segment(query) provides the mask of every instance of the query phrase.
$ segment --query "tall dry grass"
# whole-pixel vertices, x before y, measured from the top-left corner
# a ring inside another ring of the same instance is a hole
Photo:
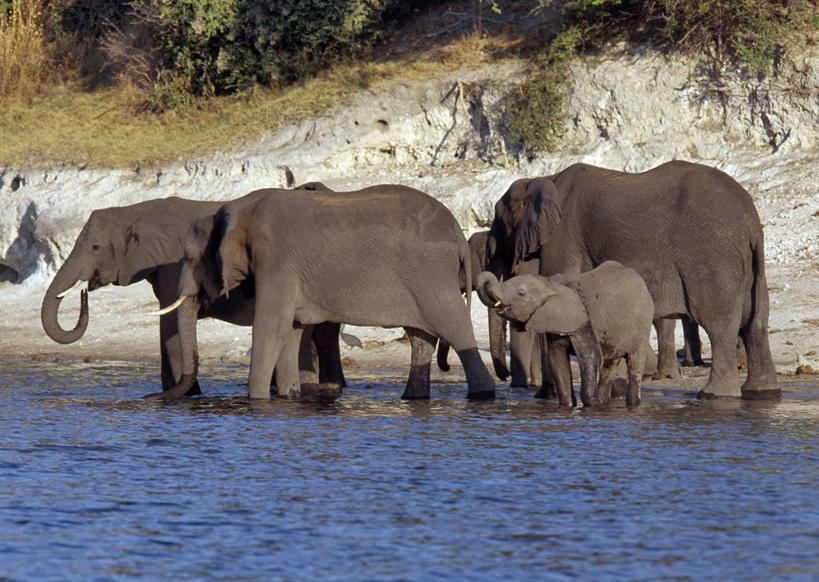
[[[38,92],[49,75],[50,61],[44,31],[44,19],[43,0],[12,0],[9,10],[0,10],[0,99],[24,99],[30,97]]]

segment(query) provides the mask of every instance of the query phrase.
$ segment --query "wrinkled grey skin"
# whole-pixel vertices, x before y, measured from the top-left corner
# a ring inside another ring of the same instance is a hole
[[[78,281],[86,281],[89,292],[108,284],[129,285],[142,280],[150,281],[161,308],[171,304],[177,296],[184,238],[192,223],[200,217],[213,216],[221,206],[222,202],[201,202],[172,197],[143,202],[133,205],[100,209],[93,212],[80,233],[70,254],[54,277],[43,299],[41,317],[43,328],[51,339],[60,343],[71,343],[78,340],[86,330],[88,321],[87,293],[83,289],[78,324],[71,330],[64,330],[57,319],[61,299],[57,296]],[[176,314],[170,313],[159,318],[160,336],[161,378],[163,390],[169,390],[181,381],[183,355],[180,347]],[[211,317],[239,325],[251,325],[253,316],[253,300],[239,293],[229,298],[222,298],[195,312],[196,318]],[[335,381],[343,382],[338,351],[338,332],[333,338],[333,330],[321,328],[315,338],[319,345],[318,352],[329,373],[335,374]],[[199,394],[198,383],[194,374],[188,378],[184,393]],[[315,363],[312,355],[305,354],[303,360]],[[189,358],[194,357],[197,347],[193,344]]]
[[[214,299],[223,295],[237,293],[237,287],[252,285],[256,300],[248,391],[251,399],[270,398],[270,378],[275,365],[279,396],[294,397],[300,395],[295,353],[302,327],[324,321],[386,327],[404,327],[411,340],[412,366],[403,399],[429,398],[430,364],[438,337],[453,345],[463,364],[471,398],[493,398],[495,386],[478,353],[467,306],[461,294],[461,281],[466,281],[470,293],[472,276],[468,247],[456,219],[442,204],[422,192],[402,186],[384,185],[353,192],[316,191],[296,194],[287,190],[267,189],[253,192],[220,208],[211,225],[197,223],[185,242],[186,256],[180,281],[179,297]]]
[[[487,255],[500,254],[513,271],[518,262],[534,257],[540,258],[540,274],[546,276],[561,273],[579,274],[611,259],[633,268],[644,278],[654,301],[659,343],[659,367],[662,374],[676,364],[672,323],[660,320],[687,317],[704,328],[710,339],[713,357],[709,380],[700,393],[701,397],[741,396],[748,399],[780,398],[768,340],[769,301],[765,273],[763,231],[751,198],[739,184],[724,173],[706,166],[683,162],[671,162],[644,173],[632,174],[577,164],[551,177],[517,180],[496,204],[495,215],[487,245]],[[748,376],[741,389],[736,364],[736,336],[742,337],[748,355]]]
[[[592,270],[575,277],[560,275],[549,278],[531,275],[520,275],[502,283],[491,273],[485,272],[478,275],[477,292],[482,302],[497,309],[501,316],[524,325],[528,331],[547,334],[550,370],[554,377],[560,406],[573,406],[573,397],[569,353],[577,354],[581,377],[581,399],[585,407],[605,404],[611,399],[611,388],[619,361],[625,357],[628,373],[627,405],[636,406],[640,401],[640,387],[654,310],[652,299],[644,282],[636,271],[613,261],[607,261]]]
[[[511,366],[507,368],[506,357],[506,320],[498,316],[496,310],[487,308],[490,351],[496,376],[503,381],[509,378],[511,369],[511,387],[541,386],[541,349],[539,336],[513,325],[510,331]],[[489,231],[475,232],[468,240],[472,262],[473,289],[476,285],[474,278],[483,271],[493,272],[498,278],[503,276],[502,265],[490,264],[486,258],[486,243]],[[438,352],[438,365],[441,370],[448,371],[447,355],[449,346],[444,342],[440,342]],[[530,269],[524,272],[537,273],[537,260],[525,262],[524,266]]]

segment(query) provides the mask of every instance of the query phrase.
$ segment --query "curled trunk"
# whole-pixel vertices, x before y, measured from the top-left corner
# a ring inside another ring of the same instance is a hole
[[[41,308],[41,321],[44,330],[51,339],[62,344],[72,343],[81,338],[87,328],[88,320],[88,309],[87,290],[81,290],[81,306],[78,321],[72,330],[66,330],[61,327],[58,318],[59,307],[62,300],[58,295],[72,286],[80,278],[75,276],[64,265],[55,276],[44,297]]]
[[[486,306],[491,308],[499,306],[502,299],[502,292],[501,285],[495,275],[488,271],[484,271],[477,276],[476,283],[477,285],[476,290],[480,299]]]

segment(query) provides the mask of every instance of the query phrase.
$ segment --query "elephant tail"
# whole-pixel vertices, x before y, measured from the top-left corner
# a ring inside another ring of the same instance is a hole
[[[751,264],[753,276],[751,289],[749,310],[747,310],[748,318],[745,324],[750,328],[764,326],[766,329],[769,315],[769,303],[768,288],[765,270],[764,240],[761,232],[759,238],[751,246],[752,260]]]
[[[470,249],[465,239],[460,246],[459,251],[460,270],[464,275],[465,282],[464,289],[465,287],[467,309],[470,319],[471,317],[471,299],[473,278],[472,267],[472,261]]]

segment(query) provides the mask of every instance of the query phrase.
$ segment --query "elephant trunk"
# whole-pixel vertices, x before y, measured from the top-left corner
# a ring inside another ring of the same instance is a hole
[[[481,301],[488,307],[499,307],[502,303],[502,293],[501,284],[493,273],[485,271],[478,275],[476,280],[477,286],[476,290]]]
[[[80,278],[73,273],[67,261],[56,274],[44,297],[41,308],[41,321],[44,330],[51,339],[59,343],[66,344],[72,343],[81,338],[87,328],[88,320],[88,308],[87,291],[83,290],[81,294],[81,306],[78,320],[74,328],[70,330],[63,329],[58,320],[59,307],[62,300],[61,294],[71,288]]]

